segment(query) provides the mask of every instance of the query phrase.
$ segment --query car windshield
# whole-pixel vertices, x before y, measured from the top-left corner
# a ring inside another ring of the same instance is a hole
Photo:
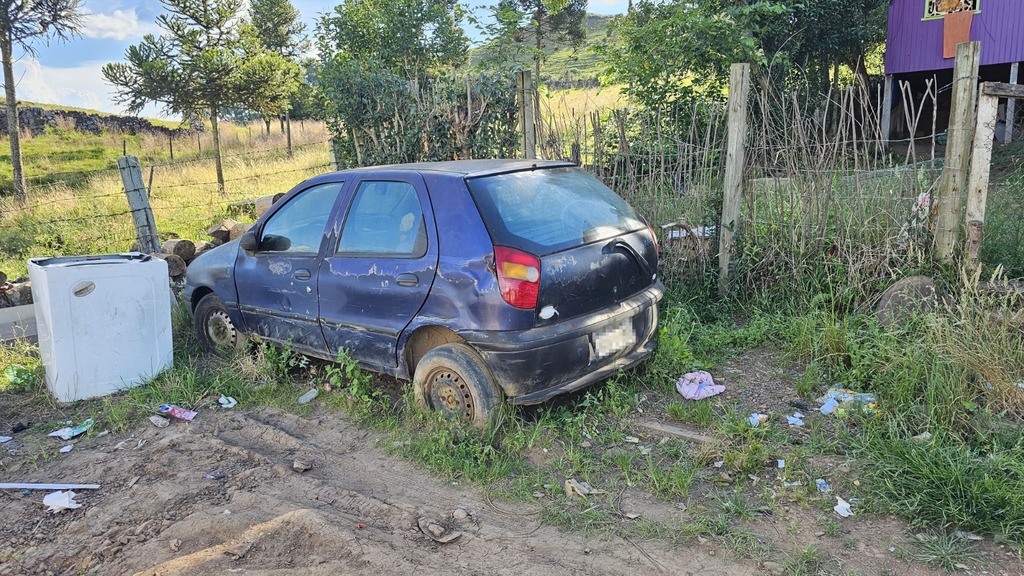
[[[646,224],[627,203],[601,182],[578,168],[567,167],[516,172],[469,179],[467,183],[495,244],[519,248],[537,255],[544,255],[644,228]]]

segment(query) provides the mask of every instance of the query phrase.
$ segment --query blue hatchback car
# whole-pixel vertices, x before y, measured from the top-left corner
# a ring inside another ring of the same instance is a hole
[[[321,175],[302,182],[279,200],[244,236],[199,256],[188,268],[184,298],[191,304],[197,336],[208,350],[241,349],[249,337],[290,346],[305,354],[330,360],[344,349],[365,368],[412,381],[420,405],[484,427],[505,397],[519,404],[539,403],[561,393],[580,389],[640,362],[651,354],[663,287],[658,278],[658,246],[652,229],[628,204],[598,180],[568,162],[524,160],[473,160],[360,168]]]

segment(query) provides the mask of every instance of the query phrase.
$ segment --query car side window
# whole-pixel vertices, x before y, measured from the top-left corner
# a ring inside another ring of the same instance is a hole
[[[415,187],[407,182],[383,181],[368,181],[362,183],[356,192],[342,230],[337,249],[338,255],[363,256],[387,256],[395,258],[419,258],[426,254],[427,240],[422,207]]]
[[[325,230],[326,223],[343,185],[343,182],[333,182],[312,187],[298,194],[269,218],[264,226],[259,244],[259,252],[288,253],[318,253]]]

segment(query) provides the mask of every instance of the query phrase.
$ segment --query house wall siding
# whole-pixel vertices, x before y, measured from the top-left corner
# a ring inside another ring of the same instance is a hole
[[[955,58],[943,59],[943,23],[941,19],[923,21],[925,0],[892,0],[890,5],[885,63],[885,73],[890,74],[946,69],[953,68]],[[970,40],[981,42],[980,65],[987,65],[1024,61],[1024,0],[981,0],[980,11],[975,15],[971,29]]]

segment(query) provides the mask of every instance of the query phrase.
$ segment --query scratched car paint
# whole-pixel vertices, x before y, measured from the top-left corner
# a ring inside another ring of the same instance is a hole
[[[474,160],[363,168],[316,176],[295,186],[242,237],[200,256],[188,269],[184,297],[190,304],[199,340],[211,351],[242,349],[250,337],[288,346],[312,356],[333,360],[343,349],[369,369],[414,381],[415,398],[423,406],[484,427],[504,398],[522,404],[542,402],[557,394],[577,390],[642,361],[653,351],[658,303],[664,292],[657,275],[658,246],[652,230],[636,212],[602,183],[567,162],[513,160]]]

